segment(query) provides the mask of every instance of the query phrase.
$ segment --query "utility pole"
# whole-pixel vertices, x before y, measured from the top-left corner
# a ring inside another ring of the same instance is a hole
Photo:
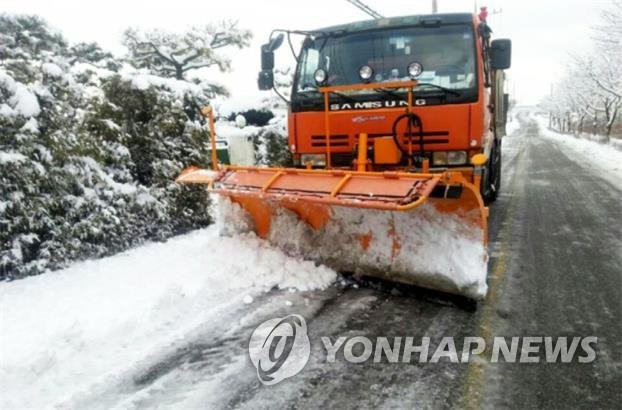
[[[385,17],[379,13],[368,6],[361,1],[359,0],[347,0],[347,1],[355,6],[375,19],[381,19]]]
[[[437,0],[432,0],[432,14],[437,14],[438,12],[438,7]]]

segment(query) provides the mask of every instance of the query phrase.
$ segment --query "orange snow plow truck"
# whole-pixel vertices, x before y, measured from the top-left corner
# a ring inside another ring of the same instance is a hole
[[[260,90],[274,89],[274,52],[286,39],[297,61],[288,113],[288,144],[296,164],[289,169],[217,164],[212,109],[205,109],[211,123],[213,170],[187,168],[178,178],[178,182],[207,184],[210,191],[218,194],[224,227],[250,230],[293,255],[323,263],[335,270],[411,284],[481,300],[486,295],[488,204],[496,199],[500,187],[501,143],[505,130],[508,96],[504,92],[504,69],[510,68],[511,42],[505,39],[491,40],[491,28],[477,16],[470,14],[435,14],[364,21],[311,31],[275,30],[261,50],[261,68],[258,81]],[[296,53],[294,45],[300,43],[300,51]]]

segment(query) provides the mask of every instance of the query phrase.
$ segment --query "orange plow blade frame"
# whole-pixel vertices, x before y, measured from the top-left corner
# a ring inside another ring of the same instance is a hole
[[[318,261],[336,269],[348,271],[362,270],[363,274],[464,295],[477,299],[485,294],[485,271],[475,285],[454,285],[451,280],[438,281],[434,275],[417,275],[416,268],[420,252],[425,252],[426,270],[434,271],[435,255],[458,253],[463,244],[459,242],[430,240],[430,244],[425,244],[428,235],[445,234],[444,222],[414,238],[410,235],[409,230],[421,228],[417,219],[449,221],[448,225],[458,233],[465,234],[478,243],[483,252],[472,252],[473,258],[486,259],[488,210],[483,203],[477,187],[469,182],[460,172],[428,173],[386,172],[363,172],[344,170],[321,170],[227,166],[217,171],[188,168],[176,179],[180,183],[207,184],[210,190],[238,205],[251,217],[255,234],[283,248],[289,248],[293,238],[283,239],[292,233],[278,231],[284,228],[278,221],[284,209],[306,223],[310,232],[300,236],[320,235],[299,250],[298,256]],[[339,238],[332,248],[347,248],[347,255],[337,250],[335,257],[329,250],[320,253],[316,248],[327,245],[329,236]],[[368,257],[364,254],[380,241],[387,242],[381,256]],[[381,222],[368,228],[363,226],[366,221],[375,218]],[[354,209],[358,217],[344,216],[344,209]],[[447,196],[450,187],[459,187],[459,195]]]
[[[447,186],[458,185],[465,190],[469,200],[455,201],[433,200],[440,212],[457,213],[480,208],[481,218],[470,218],[487,233],[487,211],[477,193],[477,188],[471,184],[458,172],[447,172],[440,174],[396,172],[361,172],[342,170],[317,170],[228,166],[218,171],[212,171],[191,167],[183,171],[176,181],[182,183],[209,185],[210,191],[229,197],[249,212],[257,225],[257,232],[260,237],[265,237],[267,233],[266,229],[268,215],[261,204],[268,202],[276,202],[293,211],[317,229],[322,225],[318,220],[318,214],[324,214],[322,205],[374,209],[388,211],[409,211],[423,204],[430,196],[435,187],[440,184]]]

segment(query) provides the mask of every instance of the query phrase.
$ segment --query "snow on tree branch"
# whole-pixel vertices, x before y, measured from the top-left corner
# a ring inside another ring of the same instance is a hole
[[[249,46],[252,35],[250,31],[239,28],[237,22],[229,21],[224,21],[217,24],[210,24],[198,27],[193,27],[184,33],[172,33],[159,30],[143,31],[131,28],[124,33],[123,42],[129,52],[128,58],[131,63],[138,68],[145,68],[158,75],[173,77],[179,80],[184,80],[187,72],[196,69],[215,66],[224,72],[230,70],[230,58],[217,51],[228,47],[241,48]]]
[[[550,114],[550,125],[562,132],[582,133],[588,130],[592,133],[603,133],[609,138],[618,122],[618,135],[622,126],[618,115],[622,107],[622,1],[616,0],[602,11],[599,23],[593,29],[593,46],[590,53],[571,56],[565,75],[558,83],[553,86],[553,90],[545,105]]]

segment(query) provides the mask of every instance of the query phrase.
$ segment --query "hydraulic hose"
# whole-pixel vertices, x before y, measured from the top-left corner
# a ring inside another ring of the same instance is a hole
[[[412,144],[412,138],[413,134],[412,130],[413,126],[418,129],[419,143],[419,151],[418,153],[420,157],[424,157],[424,140],[423,138],[424,134],[422,121],[419,116],[411,112],[400,115],[393,123],[392,128],[392,136],[397,147],[402,153],[402,155],[412,159],[416,162],[417,157],[415,152],[410,153],[401,144],[397,129],[398,125],[402,120],[407,119],[408,123],[408,132],[409,144]]]

